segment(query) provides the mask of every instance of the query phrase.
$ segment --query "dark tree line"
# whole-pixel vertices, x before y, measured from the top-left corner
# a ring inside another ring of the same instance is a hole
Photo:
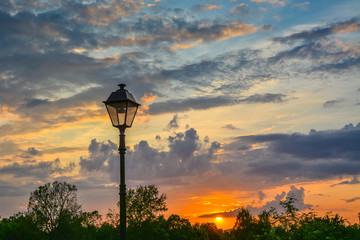
[[[127,216],[128,220],[127,233],[129,240],[280,240],[284,239],[299,240],[351,240],[360,239],[360,226],[356,224],[351,224],[337,214],[333,215],[317,216],[315,212],[300,213],[294,206],[295,199],[290,197],[280,203],[284,209],[284,213],[279,213],[274,209],[264,211],[255,217],[246,209],[242,209],[238,212],[233,229],[226,231],[217,228],[214,223],[192,224],[187,219],[174,214],[166,218],[161,214],[167,210],[166,203],[166,194],[160,194],[155,184],[127,190]],[[101,216],[97,211],[91,212],[83,211],[77,201],[76,186],[68,183],[55,181],[41,186],[30,194],[27,212],[20,212],[8,218],[0,219],[0,240],[56,240],[60,239],[73,240],[104,240],[119,239],[119,217],[118,210],[110,210],[106,216]]]

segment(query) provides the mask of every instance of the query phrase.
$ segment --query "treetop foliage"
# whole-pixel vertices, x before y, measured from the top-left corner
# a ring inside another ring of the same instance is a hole
[[[64,217],[68,217],[79,216],[81,206],[77,202],[77,197],[76,193],[77,189],[75,185],[69,184],[65,182],[60,182],[56,181],[52,183],[48,183],[42,186],[38,187],[38,189],[30,193],[30,196],[28,206],[28,210],[32,215],[36,223],[47,232],[53,231],[60,223]]]
[[[168,210],[166,206],[166,198],[167,198],[165,194],[159,194],[158,188],[154,185],[150,185],[146,186],[140,186],[135,189],[128,189],[126,197],[127,214],[128,224],[133,225],[139,226],[143,222],[147,221],[151,221],[155,219],[157,215]]]
[[[351,240],[360,239],[360,224],[351,224],[337,214],[328,213],[324,216],[318,216],[314,211],[306,212],[299,212],[294,205],[296,199],[291,196],[279,203],[284,208],[284,212],[279,213],[274,209],[264,211],[257,216],[253,216],[246,208],[239,209],[233,229],[225,231],[219,228],[213,223],[191,224],[189,220],[178,215],[172,214],[167,219],[161,214],[167,210],[166,203],[166,194],[160,194],[155,184],[147,186],[140,186],[135,189],[129,189],[127,193],[127,214],[128,219],[127,234],[128,240],[284,240]],[[60,239],[75,240],[106,240],[119,239],[119,210],[110,210],[106,217],[101,216],[97,211],[85,212],[77,202],[76,186],[65,182],[52,182],[39,187],[35,191],[30,193],[28,211],[18,213],[8,218],[0,219],[0,240],[7,240],[56,240]]]

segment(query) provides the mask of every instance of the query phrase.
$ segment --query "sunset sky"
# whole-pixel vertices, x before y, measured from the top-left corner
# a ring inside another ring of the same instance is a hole
[[[117,151],[118,131],[112,127],[103,102],[123,82],[141,105],[132,128],[126,130],[126,187],[155,184],[167,195],[168,214],[173,213],[198,221],[212,221],[225,228],[233,226],[236,209],[247,206],[254,215],[271,206],[275,207],[290,193],[297,197],[296,205],[301,211],[310,208],[322,214],[332,210],[356,223],[360,206],[360,0],[321,0],[313,1],[275,0],[150,0],[97,1],[91,0],[0,0],[0,217],[7,217],[17,212],[26,210],[30,192],[43,184],[56,180],[76,184],[80,203],[86,211],[99,210],[103,215],[118,202],[119,156]]]

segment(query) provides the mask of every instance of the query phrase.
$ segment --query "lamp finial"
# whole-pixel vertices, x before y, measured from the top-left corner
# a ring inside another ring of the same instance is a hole
[[[122,91],[126,85],[127,84],[120,83],[122,84],[118,84],[118,85]]]

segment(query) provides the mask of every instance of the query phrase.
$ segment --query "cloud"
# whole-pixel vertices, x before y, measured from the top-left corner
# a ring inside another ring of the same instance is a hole
[[[224,128],[232,130],[236,130],[240,129],[236,127],[232,124],[228,124],[226,125],[225,125],[221,128]]]
[[[285,6],[286,5],[286,1],[276,0],[251,0],[252,2],[265,3],[273,4],[277,4],[281,6]]]
[[[315,70],[322,71],[337,73],[340,71],[348,69],[358,69],[360,65],[360,57],[356,56],[358,57],[346,58],[348,59],[343,59],[343,61],[338,63],[332,63],[324,64],[315,69]]]
[[[260,203],[266,196],[266,194],[264,192],[260,191],[258,191],[259,199]]]
[[[211,42],[223,40],[256,32],[258,28],[250,24],[236,21],[216,21],[204,20],[190,21],[187,17],[178,16],[175,18],[171,17],[167,18],[161,17],[140,17],[135,22],[125,23],[124,29],[131,30],[132,35],[125,35],[124,37],[104,35],[101,40],[102,46],[107,48],[125,46],[139,46],[155,48],[166,48],[170,50],[175,50],[183,48],[188,48],[184,46],[194,46],[204,42]]]
[[[167,128],[169,130],[175,129],[174,130],[179,128],[179,124],[178,123],[179,119],[177,114],[176,113],[173,117],[173,119],[168,123]]]
[[[326,101],[323,105],[324,108],[329,108],[338,106],[340,103],[344,102],[344,99],[335,99],[337,100],[332,100]]]
[[[19,149],[17,144],[14,142],[10,140],[6,140],[1,142],[0,143],[0,157],[1,157],[16,153]]]
[[[239,141],[248,142],[252,144],[259,143],[267,143],[267,149],[278,154],[288,154],[292,156],[307,159],[336,159],[340,158],[355,161],[359,159],[360,155],[360,149],[358,145],[360,138],[360,123],[355,127],[351,125],[340,130],[318,131],[311,131],[308,135],[295,133],[291,134],[279,134],[257,135],[243,136],[238,138]]]
[[[104,164],[112,159],[116,158],[119,156],[116,152],[117,148],[116,144],[115,144],[109,140],[106,142],[97,142],[96,139],[92,139],[88,149],[89,151],[89,155],[87,158],[83,157],[80,158],[80,166],[82,170],[85,170],[90,172],[92,171],[96,171],[104,169],[106,167]]]
[[[360,174],[360,168],[358,161],[360,154],[359,150],[360,128],[360,123],[356,126],[350,124],[339,130],[335,130],[319,131],[311,130],[309,134],[301,134],[297,133],[287,134],[268,134],[241,136],[228,143],[222,145],[223,151],[221,157],[224,160],[216,165],[216,169],[223,173],[229,181],[237,181],[241,178],[237,174],[241,171],[242,175],[264,180],[269,184],[282,182],[283,184],[292,183],[295,181],[301,181],[319,179],[326,179],[346,175],[356,175]]]
[[[310,2],[306,1],[308,2],[296,3],[292,4],[293,9],[294,8],[298,8],[304,10],[308,10],[308,8],[310,4]]]
[[[5,134],[20,133],[24,131],[38,131],[45,127],[54,126],[54,124],[76,122],[88,118],[95,118],[103,116],[104,112],[97,107],[101,100],[98,96],[107,96],[106,90],[113,84],[115,75],[127,81],[135,83],[134,92],[141,96],[148,92],[152,92],[160,97],[156,89],[159,84],[174,82],[191,85],[199,93],[208,92],[209,96],[194,97],[187,99],[178,99],[153,103],[149,113],[154,115],[171,112],[175,113],[193,110],[208,109],[212,107],[225,106],[241,103],[263,103],[270,102],[279,103],[287,101],[287,95],[280,93],[264,93],[246,97],[241,94],[251,87],[265,80],[260,80],[279,74],[277,67],[282,64],[281,60],[306,56],[317,56],[322,65],[313,65],[319,70],[334,69],[333,60],[323,61],[325,57],[329,57],[327,44],[320,45],[321,49],[314,44],[312,45],[299,47],[287,52],[282,52],[268,60],[261,57],[261,50],[241,50],[173,69],[158,69],[144,60],[150,56],[138,53],[129,53],[116,58],[97,59],[80,54],[70,53],[61,53],[47,50],[43,53],[7,56],[2,59],[3,67],[2,71],[7,73],[8,77],[15,79],[20,79],[9,86],[0,88],[0,99],[17,109],[21,116],[29,117],[44,124],[25,129],[18,122],[11,126],[7,126],[2,129]],[[152,28],[164,26],[161,18],[152,18],[150,19],[138,19],[138,24],[134,31],[149,31],[149,35],[158,30]],[[218,24],[220,29],[230,28],[237,24],[217,22],[205,24],[198,22],[199,27],[191,28],[194,35],[201,28],[211,28]],[[344,51],[342,57],[339,52],[333,59],[343,57],[342,63],[336,63],[338,67],[349,67],[357,61],[351,61],[350,55],[354,52]],[[64,51],[78,47],[77,43],[72,44],[71,35],[69,35]],[[174,25],[180,28],[185,28],[187,22],[172,19]],[[93,105],[84,116],[78,109],[87,106],[90,101]],[[103,47],[110,39],[102,39],[96,42],[96,46]],[[33,86],[30,90],[22,85],[24,81],[33,82]],[[63,27],[61,15],[56,20],[56,27]],[[224,80],[221,86],[213,84],[219,77]],[[57,116],[53,109],[61,109],[63,116]],[[215,34],[228,30],[211,31]],[[52,45],[48,42],[43,42],[47,47]],[[63,96],[64,92],[71,93],[71,95]],[[9,14],[7,18],[14,19]],[[17,99],[13,96],[23,96]],[[41,18],[37,21],[46,21]],[[52,90],[59,89],[57,93]],[[36,18],[35,14],[30,18]],[[101,38],[107,36],[95,36]],[[172,39],[168,43],[173,44]],[[229,31],[232,35],[234,30]],[[18,14],[18,18],[23,16]],[[54,44],[55,49],[59,49]]]
[[[76,18],[80,21],[88,22],[93,25],[105,25],[110,23],[122,17],[127,16],[139,12],[143,5],[138,1],[122,1],[118,2],[114,0],[113,2],[109,2],[105,4],[100,4],[94,3],[85,5],[84,3],[80,8],[79,4],[74,4],[75,6],[68,5],[67,9],[76,14]]]
[[[250,10],[248,6],[248,4],[242,3],[240,4],[239,4],[232,8],[230,11],[231,14],[239,14],[244,15],[249,14]]]
[[[342,22],[336,23],[326,27],[322,27],[315,28],[311,30],[293,34],[285,37],[278,37],[274,38],[274,41],[277,42],[284,43],[288,43],[297,40],[305,40],[305,41],[318,39],[332,34],[347,33],[345,32],[357,31],[360,29],[360,25],[359,18],[352,18],[352,19]]]
[[[248,97],[244,99],[241,99],[237,102],[252,103],[279,103],[284,102],[286,101],[285,97],[287,96],[283,94],[277,94],[267,93],[265,94],[255,94]]]
[[[261,29],[266,32],[268,32],[272,30],[274,30],[274,26],[267,24],[266,24],[262,26]]]
[[[213,142],[209,145],[200,141],[196,129],[191,128],[182,133],[178,133],[173,136],[169,136],[167,140],[169,151],[163,151],[150,147],[146,141],[142,141],[138,144],[134,146],[134,151],[127,154],[129,164],[128,165],[129,174],[132,179],[140,178],[142,179],[151,178],[168,178],[180,176],[194,176],[194,174],[201,175],[211,169],[211,161],[215,158],[214,153],[221,147],[217,142]]]
[[[236,21],[218,21],[202,20],[192,21],[185,17],[179,16],[178,13],[176,18],[168,16],[168,18],[160,17],[139,17],[136,21],[124,23],[123,29],[128,31],[131,30],[132,35],[125,35],[124,37],[112,36],[107,34],[102,37],[99,42],[105,48],[124,46],[149,46],[152,48],[166,48],[172,50],[187,48],[189,48],[184,46],[195,46],[204,42],[211,42],[228,39],[234,37],[250,34],[258,31],[258,28],[250,24]]]
[[[208,42],[215,41],[254,32],[257,28],[245,23],[237,22],[200,20],[194,21],[179,15],[178,19],[162,17],[146,17],[135,15],[126,21],[119,22],[115,28],[111,22],[116,20],[117,16],[111,14],[120,9],[120,4],[109,6],[102,4],[86,4],[80,1],[70,3],[65,1],[61,4],[45,5],[41,7],[37,2],[27,5],[22,5],[21,9],[11,14],[7,12],[0,11],[0,18],[3,25],[0,35],[0,42],[6,51],[0,52],[0,69],[3,79],[10,83],[1,85],[0,90],[0,101],[7,105],[19,115],[20,119],[30,118],[31,122],[26,129],[19,120],[0,127],[1,131],[4,135],[22,134],[30,132],[38,132],[44,129],[60,127],[64,124],[78,122],[90,119],[97,119],[106,113],[100,108],[101,100],[98,96],[105,96],[116,80],[113,76],[117,76],[125,81],[136,83],[134,89],[136,95],[142,96],[147,92],[157,93],[156,89],[159,84],[167,83],[172,80],[170,74],[177,72],[158,68],[153,63],[145,60],[150,56],[143,53],[133,52],[125,53],[119,56],[96,58],[89,52],[95,49],[105,49],[116,46],[133,46],[137,44],[153,48],[160,47],[171,47],[175,44],[187,44],[195,41]],[[132,32],[134,36],[125,36],[117,32]],[[100,25],[96,26],[89,19],[97,20]],[[130,14],[138,11],[135,7],[133,10],[127,9]],[[24,51],[18,52],[18,45],[23,46]],[[188,69],[178,69],[183,74]],[[141,36],[150,41],[141,40]],[[86,114],[79,109],[86,109]],[[3,4],[4,8],[11,4]],[[29,86],[23,84],[32,82]],[[196,99],[200,105],[201,99]],[[126,40],[131,42],[122,44]]]
[[[352,180],[351,181],[347,180],[331,185],[330,187],[334,187],[340,185],[347,185],[360,184],[360,181],[354,176]]]
[[[267,93],[265,94],[255,94],[245,98],[241,99],[220,96],[216,97],[208,96],[210,97],[203,97],[174,100],[170,100],[166,102],[156,102],[150,105],[150,115],[156,115],[165,113],[176,112],[183,112],[193,110],[202,110],[224,106],[226,106],[243,103],[251,104],[252,103],[280,103],[286,101],[286,95],[282,94],[277,94]]]
[[[105,60],[97,60],[93,58],[82,56],[78,54],[64,54],[48,53],[48,54],[19,55],[6,58],[0,58],[1,65],[0,70],[6,72],[11,70],[10,79],[18,79],[15,81],[7,81],[10,83],[0,85],[0,99],[7,107],[9,114],[16,114],[17,118],[5,125],[0,126],[3,136],[15,134],[21,134],[59,127],[63,124],[76,122],[93,119],[98,119],[106,114],[102,102],[106,97],[116,86],[117,80],[110,76],[110,72],[121,72],[120,76],[124,73],[124,81],[133,88],[130,90],[138,96],[144,95],[146,91],[151,91],[159,82],[157,79],[145,85],[131,84],[134,80],[128,80],[125,75],[127,71],[133,71],[141,74],[147,67],[136,64],[138,69],[134,70],[132,64],[134,64],[129,55],[121,58],[118,62],[121,66],[115,69]],[[23,123],[24,118],[31,120],[26,127]],[[31,82],[30,89],[24,86],[23,82]],[[140,79],[136,80],[140,83],[145,80]],[[105,71],[104,66],[110,67]]]
[[[196,11],[208,11],[220,9],[223,8],[219,5],[209,4],[199,4],[197,5],[196,5],[192,8]]]
[[[41,53],[53,51],[87,53],[95,49],[102,50],[114,47],[123,47],[142,46],[151,49],[176,49],[182,46],[222,40],[255,32],[259,29],[247,23],[234,21],[230,22],[225,20],[198,20],[190,19],[185,15],[181,15],[175,10],[153,16],[145,15],[140,12],[143,6],[140,2],[134,1],[103,3],[86,3],[82,1],[60,1],[51,5],[43,4],[41,8],[37,2],[24,6],[15,6],[16,11],[10,11],[11,3],[2,5],[7,11],[0,11],[0,18],[3,25],[1,32],[0,43],[8,48],[1,52],[3,56],[8,56],[18,51],[16,46],[20,45],[25,46],[23,53]],[[196,9],[208,10],[220,8],[218,5],[198,5]]]
[[[26,152],[32,155],[41,155],[41,152],[34,148],[35,147],[32,147],[28,148]]]
[[[202,110],[222,106],[231,105],[233,104],[233,100],[227,97],[223,97],[219,96],[220,97],[206,97],[190,98],[182,100],[170,100],[166,102],[157,102],[150,105],[150,114],[153,115],[172,112],[182,112],[192,110]]]
[[[247,208],[251,214],[255,216],[259,215],[262,212],[271,210],[273,207],[277,212],[281,213],[285,212],[283,208],[280,204],[280,201],[288,200],[290,197],[295,199],[294,204],[293,202],[294,206],[300,211],[302,211],[310,208],[314,205],[304,203],[305,194],[305,190],[303,187],[297,188],[295,186],[291,186],[289,191],[287,193],[284,191],[280,194],[276,195],[273,200],[266,202],[263,206],[259,207],[254,207],[250,205],[245,206],[246,210]],[[231,211],[209,214],[198,216],[201,218],[212,218],[217,216],[226,217],[236,217],[237,213],[242,209],[239,208]],[[258,196],[265,196],[262,194]]]
[[[360,197],[353,197],[355,198],[347,199],[342,199],[347,203],[356,202],[354,201],[360,200]]]
[[[64,167],[61,163],[59,157],[53,161],[47,161],[37,162],[33,164],[21,164],[16,162],[12,164],[7,165],[0,168],[0,174],[8,174],[18,178],[28,177],[32,177],[40,179],[45,179],[49,178],[52,174],[56,173],[60,173],[71,172],[75,167],[75,163],[70,163]]]
[[[270,64],[282,64],[287,66],[287,69],[291,69],[309,74],[313,72],[328,72],[333,74],[337,74],[346,70],[358,69],[356,68],[360,63],[360,52],[356,46],[346,46],[343,42],[336,39],[322,38],[324,39],[315,39],[312,41],[307,41],[302,44],[293,46],[289,49],[277,52],[276,54],[268,59]],[[299,61],[303,61],[301,65],[299,65]]]
[[[30,191],[31,191],[37,187],[38,187],[38,183],[30,180],[24,180],[19,183],[20,182],[12,181],[6,181],[0,180],[0,198],[4,198],[7,199],[12,197],[16,197],[29,195]],[[7,208],[3,209],[2,214],[3,218],[7,211],[9,215],[11,215],[15,213],[13,212],[8,211],[13,208],[14,201],[16,201],[16,199],[12,198],[12,201],[6,200],[2,202],[2,206],[7,205],[11,208]],[[21,198],[22,202],[20,203],[17,202],[16,204],[23,205],[26,201],[26,199]]]
[[[78,147],[58,147],[54,148],[45,149],[41,152],[44,154],[50,154],[59,153],[72,152],[80,150],[82,150],[82,148]]]
[[[41,152],[35,148],[34,147],[30,147],[25,151],[24,151],[23,155],[22,153],[20,157],[25,158],[33,158],[35,156],[41,156],[42,154],[42,152]]]
[[[183,132],[177,133],[173,136],[169,136],[167,140],[168,146],[168,151],[160,150],[150,146],[148,142],[143,140],[133,146],[135,150],[127,149],[126,158],[126,170],[128,179],[145,180],[151,179],[166,178],[171,179],[171,177],[200,175],[211,169],[211,161],[215,158],[214,153],[220,148],[220,144],[216,142],[209,143],[201,142],[195,129],[191,128]],[[89,147],[89,157],[81,157],[80,165],[82,171],[107,173],[111,180],[118,181],[119,157],[115,151],[117,147],[111,141],[103,142],[98,142],[93,138]]]

